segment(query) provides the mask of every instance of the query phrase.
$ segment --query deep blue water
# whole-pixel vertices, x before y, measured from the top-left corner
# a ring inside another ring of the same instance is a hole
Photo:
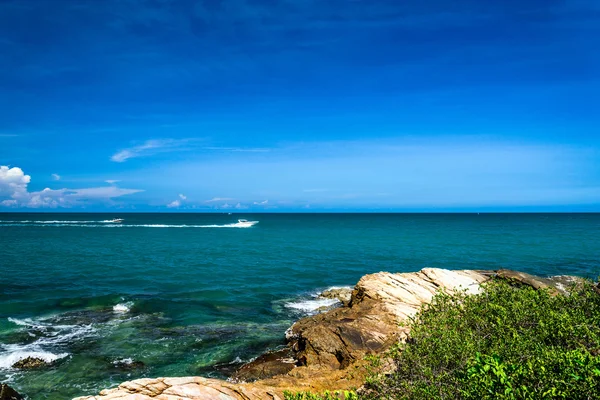
[[[431,267],[458,269],[487,269],[510,268],[540,275],[570,274],[597,277],[600,273],[600,214],[142,214],[0,213],[0,382],[7,381],[33,399],[65,399],[91,393],[127,380],[145,376],[172,376],[197,375],[223,377],[243,361],[284,343],[284,333],[293,321],[318,306],[311,295],[330,286],[353,286],[362,275],[379,271],[402,272]],[[57,359],[52,368],[26,372],[15,371],[9,365],[28,354]],[[229,227],[242,217],[260,222],[251,228]],[[122,224],[105,222],[117,217],[126,219]],[[132,360],[144,363],[130,368],[123,367]]]

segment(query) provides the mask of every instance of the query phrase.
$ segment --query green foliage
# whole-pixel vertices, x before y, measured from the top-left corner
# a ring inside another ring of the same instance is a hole
[[[322,394],[316,394],[305,392],[296,393],[284,392],[284,400],[358,400],[356,393],[352,391],[337,391],[333,393],[327,391]]]
[[[411,340],[392,350],[391,354],[397,370],[389,376],[372,375],[367,381],[368,394],[364,398],[389,399],[583,399],[598,398],[600,391],[600,295],[593,291],[589,282],[574,288],[570,296],[554,296],[548,291],[528,287],[514,288],[502,280],[487,283],[482,294],[476,296],[440,294],[417,315],[411,326]]]

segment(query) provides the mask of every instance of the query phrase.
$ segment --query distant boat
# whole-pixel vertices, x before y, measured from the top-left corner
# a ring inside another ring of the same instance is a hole
[[[116,219],[109,220],[108,222],[111,223],[121,223],[125,220],[123,219],[116,218]]]
[[[257,224],[260,221],[249,221],[245,219],[238,219],[238,223],[236,225],[240,227],[250,227]]]

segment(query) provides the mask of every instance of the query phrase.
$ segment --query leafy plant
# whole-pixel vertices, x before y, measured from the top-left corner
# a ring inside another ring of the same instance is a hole
[[[391,399],[584,399],[598,398],[600,391],[600,296],[594,291],[589,282],[574,287],[569,296],[555,295],[548,291],[525,287],[515,288],[500,279],[486,284],[482,294],[476,296],[439,294],[411,321],[411,338],[404,344],[399,345],[390,352],[396,370],[388,376],[373,373],[367,381],[364,398]]]

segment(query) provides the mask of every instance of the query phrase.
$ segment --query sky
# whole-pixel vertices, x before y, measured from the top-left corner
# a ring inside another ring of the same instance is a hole
[[[596,0],[463,0],[457,1],[329,0],[0,0],[0,211],[159,211],[163,212],[414,211],[600,211],[600,3]]]

